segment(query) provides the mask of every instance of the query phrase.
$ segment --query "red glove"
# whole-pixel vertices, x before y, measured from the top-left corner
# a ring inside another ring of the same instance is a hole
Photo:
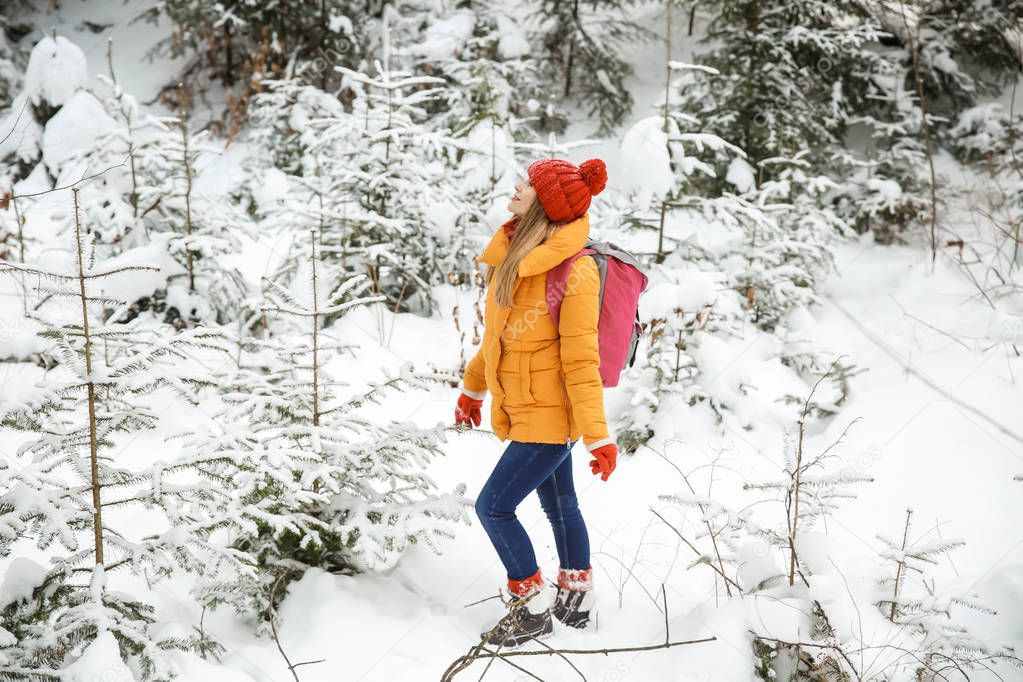
[[[589,453],[596,458],[590,461],[591,470],[594,475],[600,474],[603,481],[607,481],[609,477],[616,467],[616,462],[618,451],[617,447],[614,442],[597,448]]]
[[[456,425],[464,424],[471,428],[473,424],[478,427],[481,422],[481,408],[484,400],[473,399],[464,393],[460,393],[455,410],[455,419]]]

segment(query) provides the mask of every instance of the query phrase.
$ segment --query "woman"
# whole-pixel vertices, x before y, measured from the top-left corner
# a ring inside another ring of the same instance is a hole
[[[509,612],[484,637],[489,644],[509,647],[553,632],[552,615],[570,627],[586,627],[593,606],[589,540],[573,486],[571,449],[580,436],[592,457],[591,470],[605,481],[616,466],[617,448],[609,434],[605,420],[597,336],[600,278],[593,258],[577,258],[569,274],[557,330],[547,310],[546,272],[583,248],[589,235],[588,210],[592,196],[603,190],[607,180],[605,164],[599,159],[586,160],[579,167],[560,159],[541,159],[530,165],[507,208],[515,215],[499,228],[478,260],[488,265],[484,339],[478,352],[467,366],[455,412],[457,424],[480,426],[483,397],[491,391],[491,427],[500,440],[511,440],[477,498],[475,509],[508,574]],[[560,564],[554,599],[545,587],[529,537],[515,515],[516,506],[534,489],[553,528]]]

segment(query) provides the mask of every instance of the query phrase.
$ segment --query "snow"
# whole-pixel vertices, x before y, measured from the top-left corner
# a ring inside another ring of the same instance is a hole
[[[350,18],[346,16],[332,13],[329,19],[329,31],[336,33],[341,33],[345,35],[351,35],[353,31],[353,26]]]
[[[508,137],[504,128],[495,126],[488,121],[472,127],[465,140],[465,144],[468,149],[474,150],[478,154],[467,154],[463,164],[466,171],[466,187],[477,188],[487,187],[491,184],[492,165],[490,161],[492,155],[498,160],[493,169],[497,174],[497,184],[504,184],[510,180],[513,184],[514,173],[510,165],[503,163],[499,160],[512,157],[511,141]]]
[[[16,557],[8,564],[0,586],[0,610],[13,602],[30,599],[34,589],[42,583],[46,575],[46,569],[31,559],[20,557]]]
[[[897,181],[875,178],[871,178],[867,180],[866,185],[872,192],[875,192],[889,200],[894,200],[899,198],[903,194],[902,189]]]
[[[526,35],[524,27],[504,14],[495,14],[500,39],[498,43],[498,52],[503,59],[511,59],[528,56],[532,52],[532,48]]]
[[[164,285],[170,275],[186,272],[170,255],[164,243],[170,235],[155,233],[147,245],[126,250],[122,254],[96,263],[93,271],[110,272],[129,265],[142,265],[152,269],[140,270],[126,270],[90,284],[90,292],[94,295],[109,295],[131,301],[152,295],[156,289]]]
[[[748,191],[755,186],[755,180],[756,176],[755,169],[747,162],[743,159],[739,158],[733,158],[729,165],[725,180],[734,186],[740,193]]]
[[[54,107],[62,106],[80,89],[85,85],[88,78],[86,57],[80,47],[63,36],[45,36],[36,44],[31,53],[25,75],[24,87],[32,103],[36,105],[44,102]]]
[[[687,63],[675,60],[668,60],[668,67],[674,71],[684,71],[691,70],[700,71],[712,75],[718,75],[719,71],[713,67],[709,67],[704,65]]]
[[[628,129],[622,138],[621,147],[621,172],[617,179],[624,191],[637,193],[636,201],[641,205],[647,205],[653,196],[662,197],[672,190],[675,183],[667,150],[667,134],[663,131],[664,118],[653,116],[641,120]]]
[[[80,657],[64,670],[64,678],[70,682],[94,682],[98,680],[123,680],[127,682],[134,682],[136,678],[121,658],[118,645],[113,633],[105,631],[98,634],[96,638],[86,648]]]
[[[287,176],[277,168],[269,168],[264,171],[261,181],[252,186],[253,197],[261,211],[270,212],[283,205],[288,195],[289,187]]]
[[[712,275],[695,270],[685,272],[678,283],[661,283],[648,288],[648,294],[640,298],[640,320],[648,320],[672,315],[676,307],[688,312],[695,312],[714,303],[721,285]]]
[[[12,155],[23,161],[31,161],[35,157],[42,133],[42,128],[27,111],[29,99],[27,94],[21,93],[15,97],[9,109],[0,124],[0,159]]]
[[[78,90],[69,96],[63,107],[46,123],[42,136],[43,159],[52,173],[64,180],[77,180],[85,175],[95,173],[105,169],[101,168],[88,168],[81,164],[75,164],[73,168],[66,168],[65,163],[83,151],[91,148],[95,141],[116,128],[116,123],[104,110],[101,102],[91,93],[86,90]],[[123,149],[124,156],[122,160],[127,158],[127,149]],[[121,151],[115,148],[114,153]]]
[[[457,56],[472,35],[475,25],[475,18],[473,12],[466,10],[452,12],[448,17],[435,21],[428,26],[421,42],[409,48],[410,52],[418,56],[433,60],[451,59]]]

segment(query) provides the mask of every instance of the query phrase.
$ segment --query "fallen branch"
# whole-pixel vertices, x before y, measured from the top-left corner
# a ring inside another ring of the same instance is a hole
[[[680,641],[670,641],[666,596],[662,585],[662,594],[664,601],[665,642],[652,645],[590,649],[572,649],[554,648],[538,640],[532,640],[542,645],[544,649],[523,651],[507,651],[493,650],[485,646],[482,640],[479,644],[473,645],[466,654],[453,661],[442,675],[441,682],[450,682],[459,673],[467,669],[477,660],[489,659],[488,669],[495,659],[499,659],[534,679],[541,679],[508,659],[512,657],[529,656],[557,656],[566,660],[572,668],[581,673],[565,656],[572,655],[586,655],[639,652],[673,648],[679,646],[717,641],[715,636],[699,639]]]

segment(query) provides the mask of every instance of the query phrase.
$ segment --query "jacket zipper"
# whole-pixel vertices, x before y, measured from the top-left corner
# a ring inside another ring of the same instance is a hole
[[[566,448],[570,448],[571,446],[569,410],[567,402],[567,396],[563,376],[560,385],[563,396],[563,403],[565,408],[566,422]]]

